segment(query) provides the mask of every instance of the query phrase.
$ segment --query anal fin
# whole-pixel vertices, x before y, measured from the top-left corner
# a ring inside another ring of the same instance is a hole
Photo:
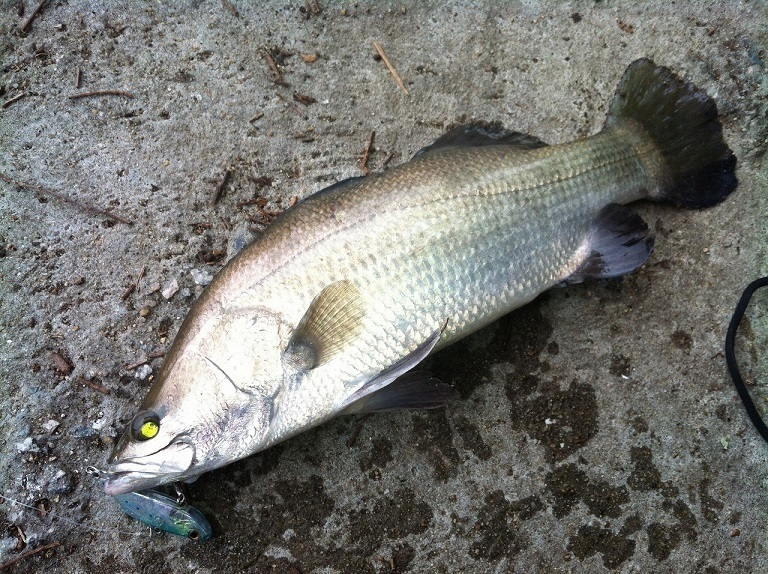
[[[601,210],[590,226],[587,236],[583,245],[588,254],[579,267],[572,275],[565,279],[563,283],[577,283],[589,279],[603,279],[621,276],[643,265],[653,251],[654,237],[644,220],[631,209],[619,204],[610,204]]]

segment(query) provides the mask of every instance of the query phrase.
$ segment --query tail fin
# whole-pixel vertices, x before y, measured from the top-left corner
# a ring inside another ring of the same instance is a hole
[[[649,59],[640,59],[630,64],[621,81],[610,107],[606,129],[631,119],[640,125],[654,142],[665,162],[665,171],[658,189],[651,192],[651,199],[672,202],[687,207],[701,208],[721,203],[737,186],[735,172],[736,158],[723,139],[716,104],[706,93],[692,84],[683,81],[667,68],[657,66]]]

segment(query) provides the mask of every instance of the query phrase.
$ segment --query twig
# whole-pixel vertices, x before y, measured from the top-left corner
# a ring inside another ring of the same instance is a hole
[[[370,169],[367,166],[367,164],[372,146],[374,141],[375,135],[375,131],[372,131],[367,145],[364,152],[361,162],[361,168],[366,174],[370,173]]]
[[[163,357],[166,353],[166,351],[157,351],[146,354],[146,358],[138,360],[136,362],[129,364],[124,367],[127,370],[132,370],[146,364],[150,363],[154,359]]]
[[[118,96],[125,97],[131,99],[135,98],[134,94],[129,92],[118,90],[104,90],[100,91],[85,92],[77,94],[73,94],[67,97],[72,100],[80,99],[88,97],[109,96]]]
[[[147,364],[151,361],[149,358],[145,358],[125,366],[126,371],[127,370],[132,370],[139,367],[140,366]]]
[[[137,295],[139,292],[140,294],[140,285],[142,279],[143,279],[146,269],[145,265],[144,267],[143,265],[139,273],[135,282]]]
[[[264,56],[273,74],[275,83],[282,85],[285,85],[282,75],[278,67],[276,62],[272,56],[269,52],[265,50],[264,52]]]
[[[30,26],[33,20],[38,14],[46,3],[48,0],[41,0],[34,10],[32,12],[25,22],[18,28],[21,33],[25,33]]]
[[[385,53],[380,43],[376,42],[372,42],[375,48],[387,66],[392,75],[399,86],[406,94],[410,94],[409,93],[393,65],[388,58]]]
[[[231,175],[231,170],[227,169],[224,174],[221,180],[214,190],[214,193],[211,199],[211,206],[216,205]]]
[[[393,159],[395,154],[394,153],[390,153],[390,155],[386,158],[382,164],[382,168],[386,168],[392,159]]]
[[[76,78],[75,85],[76,89],[80,89],[82,84],[82,79],[83,77],[82,70],[79,66],[76,71]]]
[[[264,176],[260,176],[256,177],[249,174],[248,179],[257,185],[262,187],[267,186],[271,186],[273,182],[271,178]]]
[[[22,92],[4,102],[1,107],[4,109],[8,108],[9,106],[18,101],[27,95],[25,92]]]
[[[267,225],[272,221],[267,217],[260,213],[253,215],[250,214],[246,216],[248,220],[252,223],[263,225]]]
[[[70,374],[73,370],[73,366],[68,359],[64,357],[61,353],[54,351],[49,353],[57,371],[65,376]]]
[[[293,100],[306,106],[307,106],[317,102],[316,98],[307,95],[301,94],[294,92],[293,96]]]
[[[111,394],[109,389],[87,379],[81,376],[77,376],[77,382],[81,383],[99,392],[106,395]]]
[[[121,296],[121,300],[125,301],[134,291],[136,287],[135,283],[131,283],[126,289],[122,295]]]
[[[105,216],[118,222],[132,225],[132,221],[98,207],[68,197],[52,190],[26,182],[13,179],[0,172],[0,180],[27,190],[34,191],[43,195],[47,195],[65,203],[67,203],[89,213]]]
[[[239,17],[240,15],[237,9],[233,6],[229,0],[222,0],[222,2],[226,9],[235,17]]]
[[[281,94],[277,93],[277,97],[285,102],[291,106],[292,108],[299,116],[304,117],[304,115],[300,108],[294,103],[290,101],[285,97]]]
[[[60,541],[56,541],[49,544],[42,546],[31,551],[21,555],[1,565],[0,566],[0,570],[3,570],[11,566],[21,560],[31,556],[62,545]]]

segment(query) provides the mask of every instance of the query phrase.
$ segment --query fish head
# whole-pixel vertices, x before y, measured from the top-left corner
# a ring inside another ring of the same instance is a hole
[[[270,428],[275,417],[277,399],[285,385],[286,373],[280,350],[286,337],[280,320],[273,313],[250,310],[230,314],[211,323],[183,326],[152,388],[120,439],[108,461],[106,493],[112,495],[148,489],[169,482],[193,480],[203,473],[225,465],[265,448],[270,440]]]

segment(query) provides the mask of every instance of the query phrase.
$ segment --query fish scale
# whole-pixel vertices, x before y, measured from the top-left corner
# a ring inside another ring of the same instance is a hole
[[[367,314],[364,334],[343,356],[314,371],[311,383],[294,393],[291,403],[303,405],[283,417],[283,427],[291,431],[275,433],[274,442],[324,420],[341,400],[365,384],[366,380],[407,354],[443,324],[447,325],[436,348],[441,348],[534,298],[537,294],[566,278],[579,263],[572,260],[595,214],[609,202],[635,200],[649,183],[646,167],[638,161],[626,137],[605,133],[574,143],[521,153],[494,146],[440,153],[400,166],[385,182],[369,178],[337,195],[323,194],[312,200],[312,219],[296,212],[304,227],[285,221],[289,233],[271,235],[272,245],[253,245],[261,253],[285,253],[285,266],[271,273],[263,291],[249,293],[273,308],[284,310],[288,322],[296,324],[321,285],[352,278],[365,298]],[[315,279],[304,283],[303,299],[286,298],[282,287],[308,277]],[[424,180],[425,173],[440,173],[440,180],[428,186],[413,184]],[[533,161],[543,173],[521,169]],[[319,239],[314,227],[327,226]],[[366,264],[376,254],[376,267]],[[328,225],[341,217],[340,227]],[[547,218],[534,216],[546,212]]]
[[[542,182],[543,177],[504,165],[521,154],[488,147],[466,150],[467,158],[449,154],[403,165],[384,187],[376,179],[350,188],[343,196],[321,196],[317,201],[329,204],[315,207],[316,219],[302,218],[306,228],[321,224],[347,203],[357,205],[356,220],[345,222],[343,237],[335,230],[318,242],[315,234],[291,227],[291,235],[272,234],[274,246],[254,245],[265,253],[286,252],[285,260],[295,264],[302,276],[319,277],[318,285],[352,277],[364,293],[370,291],[368,311],[376,327],[358,347],[361,354],[378,347],[383,332],[392,351],[370,365],[372,370],[380,370],[389,360],[404,353],[401,324],[408,324],[414,316],[422,317],[423,326],[412,339],[418,340],[449,319],[441,347],[481,323],[485,323],[569,275],[568,264],[594,215],[609,202],[634,200],[648,181],[645,171],[617,138],[600,135],[578,143],[577,158],[596,154],[610,159],[589,170],[560,156],[571,144],[544,149],[541,169],[560,174],[554,181]],[[281,301],[280,286],[292,281],[283,274],[273,275],[278,307],[295,307],[298,319],[319,287],[307,284],[303,301]],[[424,174],[438,171],[444,181],[453,181],[453,193],[447,197],[443,183],[421,187],[406,182],[423,181]],[[530,217],[539,211],[549,213],[547,220]],[[372,254],[377,254],[377,267],[368,265]],[[478,182],[475,171],[484,173],[484,181]],[[418,222],[418,230],[412,234],[412,222]],[[617,165],[623,178],[616,182]],[[411,303],[403,306],[402,297]],[[390,293],[385,299],[377,294]]]

